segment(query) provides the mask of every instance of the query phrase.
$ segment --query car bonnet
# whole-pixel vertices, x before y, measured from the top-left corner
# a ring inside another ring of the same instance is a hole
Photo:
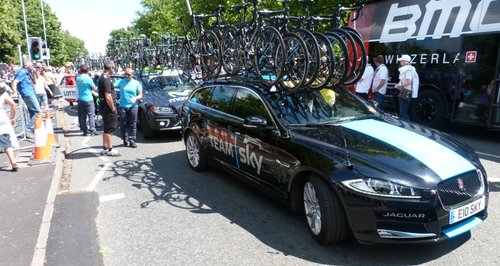
[[[143,101],[156,106],[166,106],[171,105],[176,107],[176,108],[180,106],[187,98],[192,90],[193,89],[185,89],[163,90],[149,90],[143,93]]]
[[[299,128],[292,130],[294,141],[305,147],[312,147],[320,152],[336,157],[349,158],[355,169],[365,176],[391,178],[401,181],[406,180],[402,183],[414,183],[416,178],[421,179],[428,184],[437,183],[460,174],[477,169],[474,165],[457,151],[461,148],[453,145],[452,141],[436,141],[422,134],[384,121],[373,119],[349,121],[340,126],[315,128]],[[443,135],[439,138],[446,139],[450,137]]]

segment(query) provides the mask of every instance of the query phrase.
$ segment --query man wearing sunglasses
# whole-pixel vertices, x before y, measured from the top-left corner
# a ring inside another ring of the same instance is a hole
[[[136,140],[138,109],[138,100],[142,99],[142,85],[137,80],[133,79],[134,70],[130,68],[125,68],[125,78],[115,82],[114,86],[120,89],[119,111],[120,119],[120,129],[124,147],[128,147],[137,148]]]

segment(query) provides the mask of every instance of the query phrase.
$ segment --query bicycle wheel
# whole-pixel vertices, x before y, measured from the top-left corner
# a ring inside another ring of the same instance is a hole
[[[356,48],[355,47],[355,43],[353,37],[345,30],[337,28],[338,29],[334,29],[331,31],[339,35],[341,39],[345,42],[347,50],[347,55],[346,59],[348,60],[347,71],[348,71],[346,76],[341,82],[341,84],[346,85],[348,85],[344,83],[349,80],[352,80],[354,75],[354,71],[358,63],[357,61],[358,57]]]
[[[185,83],[191,80],[194,76],[196,74],[195,67],[196,61],[195,63],[195,58],[194,54],[191,53],[191,47],[190,40],[186,39],[183,44],[180,50],[179,57],[178,55],[177,69],[179,76],[184,83]]]
[[[306,45],[304,41],[300,36],[295,33],[288,32],[284,34],[283,39],[285,46],[286,61],[285,63],[284,74],[280,82],[287,91],[292,93],[300,90],[306,80],[308,69],[309,58]]]
[[[328,83],[325,85],[328,87],[332,87],[341,84],[345,79],[348,74],[348,71],[350,62],[348,56],[347,48],[345,43],[341,37],[337,34],[333,32],[328,32],[324,34],[328,39],[331,45],[330,49],[333,53],[333,57],[331,58],[333,67],[330,73],[330,77]]]
[[[225,72],[229,75],[237,75],[240,69],[238,63],[240,61],[239,56],[240,56],[239,49],[240,49],[239,44],[240,44],[238,36],[238,31],[236,27],[232,26],[227,26],[222,36],[221,42],[222,50],[222,54],[223,68]]]
[[[202,80],[216,79],[220,72],[222,65],[221,47],[220,42],[216,34],[212,31],[206,31],[200,36],[199,45],[199,52],[201,60],[202,66]]]
[[[356,60],[356,64],[353,70],[352,79],[347,80],[343,83],[346,85],[350,85],[354,84],[360,80],[363,74],[367,63],[367,55],[365,47],[362,39],[358,32],[354,29],[349,27],[341,27],[351,35],[354,41],[354,48],[356,51],[357,56]]]
[[[279,31],[275,28],[270,26],[266,26],[263,31],[258,34],[254,46],[254,63],[255,69],[259,78],[265,85],[270,87],[275,85],[283,77],[285,64],[286,60],[285,55],[285,45]]]
[[[304,82],[303,87],[307,87],[311,85],[316,79],[318,75],[319,71],[319,64],[320,56],[319,45],[315,36],[310,31],[303,29],[294,29],[294,33],[298,34],[304,41],[306,45],[306,50],[308,54],[309,59],[307,65],[308,67],[306,75],[306,78]]]
[[[328,38],[324,34],[316,32],[312,32],[317,42],[318,46],[318,63],[316,77],[313,81],[309,86],[312,89],[316,89],[321,88],[327,84],[330,80],[334,70],[334,53],[332,49],[332,45]]]

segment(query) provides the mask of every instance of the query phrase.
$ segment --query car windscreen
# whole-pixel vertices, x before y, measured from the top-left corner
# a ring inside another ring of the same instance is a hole
[[[149,80],[148,83],[148,89],[161,89],[170,88],[178,86],[180,86],[182,83],[178,76],[157,76],[159,77],[154,77]]]
[[[269,94],[271,104],[278,113],[278,116],[282,119],[284,123],[291,125],[303,125],[336,123],[347,120],[355,119],[372,115],[376,113],[375,108],[370,107],[361,100],[351,93],[343,89],[330,89],[327,88],[319,90],[309,90],[293,94],[285,93],[275,93]]]

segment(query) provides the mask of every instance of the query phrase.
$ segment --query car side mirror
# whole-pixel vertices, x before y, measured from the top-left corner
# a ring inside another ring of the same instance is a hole
[[[267,120],[259,116],[249,116],[244,119],[244,123],[243,126],[249,128],[266,128],[267,126]]]

